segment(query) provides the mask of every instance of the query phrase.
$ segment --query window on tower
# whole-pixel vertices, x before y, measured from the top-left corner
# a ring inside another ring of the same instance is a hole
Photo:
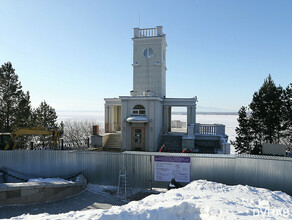
[[[145,107],[141,105],[135,105],[132,109],[132,115],[145,115]]]

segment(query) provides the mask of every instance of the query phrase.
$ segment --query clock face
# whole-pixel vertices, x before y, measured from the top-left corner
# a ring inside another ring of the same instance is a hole
[[[151,58],[153,55],[153,50],[150,48],[146,48],[143,53],[146,58]]]

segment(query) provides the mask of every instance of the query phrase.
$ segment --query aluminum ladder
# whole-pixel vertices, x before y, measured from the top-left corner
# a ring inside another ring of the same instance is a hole
[[[127,199],[127,195],[132,193],[131,187],[128,182],[126,172],[126,168],[124,167],[122,167],[119,172],[119,179],[117,192],[117,196],[122,198]]]

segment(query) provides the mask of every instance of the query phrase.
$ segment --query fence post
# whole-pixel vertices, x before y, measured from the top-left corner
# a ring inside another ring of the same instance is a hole
[[[90,140],[88,136],[87,138],[87,146],[89,149],[90,145]]]
[[[152,164],[152,155],[150,155],[150,190],[152,190],[152,175],[153,177],[152,172],[153,167]]]

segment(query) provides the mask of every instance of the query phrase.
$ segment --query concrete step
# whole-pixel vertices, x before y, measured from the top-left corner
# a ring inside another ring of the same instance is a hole
[[[122,143],[119,141],[110,141],[105,144],[107,145],[119,145]]]
[[[105,147],[120,147],[120,143],[115,143],[117,144],[106,144]]]
[[[119,133],[115,134],[110,134],[110,135],[104,147],[104,150],[113,151],[120,151],[121,145],[121,134]]]
[[[120,145],[120,142],[114,142],[116,143],[110,142],[105,145]]]

